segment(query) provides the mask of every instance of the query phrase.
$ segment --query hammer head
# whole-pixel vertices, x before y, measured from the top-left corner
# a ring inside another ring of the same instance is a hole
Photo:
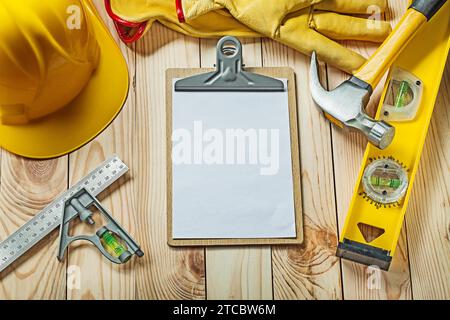
[[[381,120],[375,120],[366,114],[365,109],[370,99],[372,93],[372,89],[369,85],[355,77],[344,82],[332,91],[328,91],[321,86],[319,75],[319,68],[316,54],[314,51],[311,58],[310,77],[310,88],[313,100],[323,112],[331,117],[344,127],[358,131],[365,135],[372,144],[381,149],[385,149],[392,141],[395,134],[395,128],[389,124]]]

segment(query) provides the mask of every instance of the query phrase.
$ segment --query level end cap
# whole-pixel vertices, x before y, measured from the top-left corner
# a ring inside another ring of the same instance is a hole
[[[344,241],[339,243],[336,253],[336,256],[342,258],[369,266],[376,266],[385,271],[388,271],[392,260],[392,258],[389,254],[389,252],[380,248],[375,247],[347,239],[344,239]]]
[[[104,233],[108,232],[108,229],[106,227],[102,226],[101,229],[100,227],[96,233],[96,234],[100,239],[104,234]]]
[[[128,250],[126,251],[124,251],[119,257],[119,261],[120,259],[121,263],[125,263],[131,259],[132,255]]]
[[[138,257],[143,257],[144,256],[144,252],[142,250],[138,249],[135,253]]]

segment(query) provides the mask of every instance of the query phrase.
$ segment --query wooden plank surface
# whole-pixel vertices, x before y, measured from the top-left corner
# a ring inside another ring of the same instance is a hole
[[[346,133],[333,127],[322,117],[309,96],[308,85],[309,58],[271,40],[244,40],[244,61],[249,66],[290,66],[296,72],[305,242],[296,248],[282,247],[196,248],[172,249],[166,244],[166,185],[164,73],[168,67],[210,67],[214,64],[216,40],[199,40],[176,33],[155,23],[144,38],[131,47],[120,45],[129,66],[132,85],[126,106],[112,125],[94,141],[75,153],[55,160],[41,161],[25,160],[0,149],[0,239],[4,239],[60,193],[111,154],[116,152],[131,167],[129,178],[103,196],[103,203],[140,243],[146,255],[125,266],[112,266],[93,248],[87,245],[75,245],[70,247],[66,264],[56,260],[57,231],[44,240],[0,276],[0,299],[282,299],[450,299],[450,237],[449,233],[450,191],[450,69],[448,64],[445,72],[406,219],[391,271],[379,273],[380,287],[371,288],[368,284],[374,274],[374,270],[334,257],[339,231],[343,224],[366,142],[359,135]],[[406,7],[407,0],[390,0],[386,20],[395,24]],[[331,68],[322,67],[324,83],[331,88],[347,77]],[[349,42],[345,44],[368,56],[375,46],[362,43]],[[94,0],[116,39],[112,24],[106,17],[102,0]],[[73,287],[70,276],[79,270],[80,287]],[[375,98],[371,105],[371,112],[378,103]]]
[[[337,243],[337,230],[333,178],[333,169],[331,160],[332,152],[331,147],[330,124],[323,118],[310,97],[308,80],[309,70],[309,58],[297,52],[271,40],[263,40],[263,56],[264,66],[290,65],[296,72],[299,127],[301,179],[303,194],[304,230],[304,243],[296,248],[278,246],[273,249],[274,299],[341,299],[339,259],[334,256]]]
[[[165,85],[165,69],[179,67],[199,67],[199,43],[197,39],[187,37],[156,24],[136,46],[137,57],[136,62],[138,67],[136,75],[136,106],[135,112],[136,126],[136,150],[133,163],[136,174],[134,183],[138,201],[137,206],[138,217],[137,224],[140,228],[141,240],[145,254],[142,262],[144,267],[139,269],[137,275],[138,299],[205,299],[205,280],[204,249],[176,248],[170,248],[167,244],[166,213],[166,168]]]
[[[256,248],[246,247],[244,246],[240,248],[206,248],[207,299],[272,299],[271,257],[271,249],[267,246]],[[243,60],[247,67],[258,67],[262,66],[261,39],[242,39],[243,47]],[[201,67],[212,67],[216,61],[216,56],[215,52],[216,48],[217,40],[213,39],[201,39]]]
[[[4,239],[30,219],[67,188],[67,157],[63,157],[56,160],[37,161],[24,159],[13,155],[1,149],[0,166],[0,239]],[[0,299],[66,299],[65,264],[59,262],[56,258],[58,246],[58,231],[55,231],[8,268],[0,274]]]
[[[410,206],[406,213],[406,219],[411,270],[411,280],[414,299],[450,299],[450,107],[450,59],[448,59],[425,145],[411,198]]]
[[[69,184],[72,185],[78,182],[96,166],[113,154],[118,154],[123,161],[131,167],[131,172],[126,179],[121,180],[112,186],[110,192],[101,193],[102,203],[120,223],[133,237],[138,229],[136,225],[137,219],[135,183],[133,183],[136,173],[133,167],[133,155],[136,151],[135,136],[135,91],[133,87],[133,79],[135,75],[135,55],[134,48],[129,48],[120,42],[117,35],[113,33],[115,40],[119,44],[128,65],[130,80],[130,89],[127,101],[119,115],[108,129],[93,141],[69,156]],[[85,242],[79,242],[70,246],[68,257],[68,267],[71,272],[79,272],[79,287],[67,285],[67,299],[136,299],[136,286],[135,275],[141,261],[133,259],[128,265],[118,265],[112,264],[100,254],[97,248]],[[112,29],[114,24],[108,19],[101,0],[96,0],[95,4],[107,25]],[[73,232],[77,234],[82,233],[93,234],[94,230],[83,224],[76,227]],[[139,243],[140,238],[136,237]]]

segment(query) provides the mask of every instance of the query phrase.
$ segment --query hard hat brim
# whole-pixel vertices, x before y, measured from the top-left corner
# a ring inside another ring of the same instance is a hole
[[[28,158],[43,159],[55,158],[67,154],[80,148],[89,142],[106,129],[120,112],[127,98],[129,86],[129,80],[127,64],[119,48],[98,14],[89,1],[83,1],[86,13],[91,21],[101,52],[99,64],[83,91],[68,105],[57,112],[38,120],[25,125],[0,125],[0,146],[11,152]]]

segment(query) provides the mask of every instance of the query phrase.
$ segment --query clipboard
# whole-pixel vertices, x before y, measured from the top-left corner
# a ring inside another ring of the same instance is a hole
[[[222,246],[245,245],[297,245],[303,243],[303,222],[299,148],[295,80],[295,72],[290,68],[249,68],[243,71],[242,54],[242,47],[239,41],[233,37],[223,37],[217,45],[217,58],[216,69],[201,68],[179,69],[167,69],[166,74],[166,139],[167,147],[166,151],[167,167],[167,232],[168,244],[175,247],[192,246]],[[288,109],[292,176],[293,202],[295,213],[295,236],[283,238],[197,238],[173,239],[173,167],[172,161],[173,105],[173,91],[195,92],[199,91],[220,92],[234,91],[247,92],[275,92],[287,90]],[[287,79],[287,85],[283,82],[277,79]]]

